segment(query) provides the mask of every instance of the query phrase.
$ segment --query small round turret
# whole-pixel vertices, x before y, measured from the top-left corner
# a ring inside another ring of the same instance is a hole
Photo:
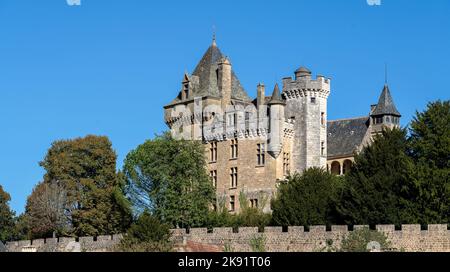
[[[311,76],[311,71],[305,67],[301,66],[303,67],[301,67],[295,71],[295,74],[296,78],[302,77]]]

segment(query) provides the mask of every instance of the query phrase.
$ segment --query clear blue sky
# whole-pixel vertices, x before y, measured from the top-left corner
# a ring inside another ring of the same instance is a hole
[[[283,77],[293,75],[293,71],[301,65],[309,67],[313,72],[332,77],[332,92],[329,102],[329,119],[367,115],[370,104],[376,103],[384,83],[384,63],[388,62],[390,89],[399,110],[403,115],[403,126],[408,123],[417,109],[422,111],[429,100],[450,99],[450,88],[447,83],[450,67],[450,0],[381,0],[381,6],[369,6],[365,0],[328,1],[324,0],[282,1],[201,1],[81,0],[81,6],[68,6],[65,0],[0,0],[0,183],[12,196],[11,207],[19,213],[23,211],[27,196],[42,178],[43,171],[38,164],[53,141],[92,134],[106,135],[110,138],[117,153],[120,168],[126,154],[139,144],[165,129],[162,106],[172,100],[180,89],[180,82],[185,70],[191,72],[211,42],[212,26],[216,25],[218,46],[230,59],[241,82],[250,95],[254,96],[257,83],[261,81],[270,89]]]

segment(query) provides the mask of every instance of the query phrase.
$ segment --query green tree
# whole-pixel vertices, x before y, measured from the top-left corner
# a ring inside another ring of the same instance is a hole
[[[392,130],[384,130],[381,135],[377,135],[371,145],[364,148],[361,153],[355,157],[355,162],[349,174],[345,176],[346,182],[346,187],[343,192],[341,200],[337,202],[338,206],[338,210],[344,222],[348,224],[394,224],[399,225],[403,223],[416,223],[417,219],[416,208],[414,202],[416,194],[416,186],[412,175],[414,167],[413,161],[408,156],[408,146],[405,129],[394,129]]]
[[[137,221],[131,225],[124,238],[119,245],[118,250],[128,252],[167,252],[172,250],[173,246],[172,242],[170,240],[170,232],[169,225],[161,223],[155,216],[151,215],[149,211],[145,210],[139,217]]]
[[[14,212],[10,209],[9,204],[9,202],[11,199],[9,194],[3,190],[3,188],[0,184],[0,241],[7,241],[12,239],[13,238],[14,228]]]
[[[175,140],[167,133],[145,142],[127,155],[124,165],[124,171],[127,181],[127,191],[134,205],[138,210],[148,209],[163,222],[167,223],[174,227],[192,227],[203,226],[207,220],[209,210],[214,198],[214,189],[206,170],[205,150],[201,142],[184,140]]]
[[[369,252],[374,249],[370,247],[370,243],[376,242],[376,246],[375,250],[379,250],[381,251],[390,249],[391,244],[388,240],[387,236],[382,232],[370,230],[369,228],[361,228],[363,229],[356,230],[351,232],[343,239],[340,250],[346,252]]]
[[[286,182],[280,185],[276,198],[272,202],[272,218],[274,225],[288,226],[303,225],[318,225],[331,223],[335,221],[335,217],[334,202],[341,186],[340,178],[335,176],[320,168],[310,168],[301,175],[296,174],[288,178]]]
[[[73,228],[72,234],[80,236],[121,233],[128,227],[131,220],[131,210],[124,194],[124,179],[121,174],[116,172],[116,154],[112,148],[112,144],[107,137],[94,136],[90,135],[83,138],[57,141],[53,143],[46,156],[40,164],[46,171],[44,178],[44,183],[56,183],[67,192],[67,205],[70,212],[71,224]]]
[[[417,166],[415,173],[418,181],[419,193],[418,202],[420,218],[420,223],[424,224],[437,223],[450,223],[450,101],[437,101],[428,104],[427,109],[423,112],[417,112],[411,124],[410,134],[411,146],[411,154]]]

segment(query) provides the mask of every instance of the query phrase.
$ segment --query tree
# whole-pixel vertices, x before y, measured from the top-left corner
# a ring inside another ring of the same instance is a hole
[[[108,138],[99,136],[87,136],[83,138],[57,141],[53,143],[46,156],[40,164],[46,171],[44,178],[44,183],[50,183],[56,181],[67,193],[67,204],[70,211],[71,223],[73,230],[71,234],[81,236],[122,233],[131,223],[131,211],[124,194],[124,180],[121,174],[116,172],[116,155]]]
[[[345,176],[346,182],[346,187],[343,193],[342,198],[338,203],[338,210],[345,224],[394,224],[399,225],[403,223],[417,223],[417,217],[416,207],[414,200],[417,193],[416,186],[412,175],[414,167],[413,161],[408,156],[408,146],[405,129],[394,129],[392,130],[384,130],[381,135],[376,136],[372,144],[364,148],[355,158],[355,162],[349,174]]]
[[[25,215],[27,215],[30,238],[50,237],[54,234],[63,236],[71,233],[71,212],[69,204],[67,200],[67,193],[65,189],[56,182],[42,182],[35,187],[32,193],[28,198],[27,202]]]
[[[417,112],[415,117],[412,122],[410,131],[411,135],[410,139],[411,143],[411,154],[417,166],[415,173],[418,180],[419,194],[417,201],[419,205],[420,223],[424,224],[437,223],[450,223],[450,101],[437,101],[428,104],[427,109],[423,112]]]
[[[194,227],[204,225],[207,219],[208,211],[214,198],[214,190],[206,169],[206,161],[204,155],[205,150],[201,142],[184,140],[175,140],[167,133],[144,143],[128,154],[124,164],[124,173],[127,180],[127,191],[136,209],[140,210],[147,209],[163,222],[167,223],[174,227]]]
[[[12,239],[13,238],[14,226],[14,212],[10,209],[9,204],[9,202],[11,199],[10,195],[6,192],[4,191],[2,186],[0,184],[0,241],[7,241]]]
[[[288,178],[286,182],[280,185],[276,198],[272,202],[272,219],[274,224],[283,226],[314,225],[328,224],[334,221],[334,201],[341,185],[339,177],[337,177],[320,168],[310,168],[301,175],[297,173]]]
[[[170,240],[170,232],[169,225],[163,224],[147,210],[141,214],[136,222],[131,225],[124,238],[119,245],[118,251],[133,252],[166,252],[171,251],[173,246]]]
[[[343,240],[341,246],[341,251],[348,252],[369,252],[372,250],[377,250],[381,251],[389,249],[391,245],[387,237],[384,233],[377,231],[370,230],[369,228],[361,228],[363,229],[356,230],[349,233]],[[377,248],[371,248],[371,244],[374,244],[372,245]]]

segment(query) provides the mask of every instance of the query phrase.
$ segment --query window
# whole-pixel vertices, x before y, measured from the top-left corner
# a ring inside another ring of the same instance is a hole
[[[250,207],[253,208],[258,208],[258,199],[250,199]]]
[[[237,139],[233,139],[232,141],[231,139],[231,159],[236,159],[238,156],[238,141]]]
[[[314,104],[316,103],[316,98],[315,97],[311,97],[311,103]]]
[[[323,140],[321,143],[321,155],[324,156],[325,154],[325,143]]]
[[[325,124],[325,113],[323,112],[321,112],[321,125],[324,126]]]
[[[381,117],[375,117],[374,120],[374,124],[382,124],[383,122],[383,118]]]
[[[210,162],[216,162],[217,160],[217,142],[214,142],[210,144]]]
[[[259,143],[261,144],[257,144],[257,164],[258,166],[262,166],[265,165],[265,144],[263,143]]]
[[[235,196],[230,196],[230,211],[233,211],[231,212],[235,211]]]
[[[231,188],[237,188],[238,182],[238,178],[237,167],[234,167],[230,169],[230,182]]]
[[[210,177],[214,188],[217,188],[217,170],[212,170],[214,171],[210,171]]]
[[[185,99],[188,99],[189,97],[189,84],[185,84],[184,87],[185,95]]]
[[[283,174],[286,176],[288,176],[290,172],[290,154],[286,152],[284,152],[283,155]]]

